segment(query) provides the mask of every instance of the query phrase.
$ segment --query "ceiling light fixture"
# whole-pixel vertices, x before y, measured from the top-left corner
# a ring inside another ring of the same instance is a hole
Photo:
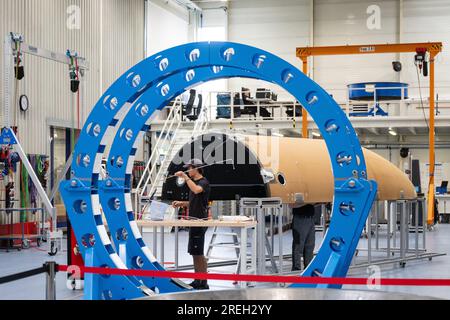
[[[388,131],[390,135],[395,136],[397,136],[397,132],[391,128],[389,128],[389,131]]]

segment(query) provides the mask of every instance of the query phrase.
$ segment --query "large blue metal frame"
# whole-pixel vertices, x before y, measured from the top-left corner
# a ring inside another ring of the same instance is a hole
[[[130,191],[131,174],[138,136],[148,129],[151,114],[167,105],[170,100],[194,85],[219,78],[244,77],[264,80],[277,84],[292,94],[304,106],[315,121],[325,140],[330,156],[334,175],[335,191],[333,206],[333,218],[320,250],[303,274],[307,276],[345,276],[376,193],[376,182],[367,180],[366,167],[362,150],[351,123],[334,100],[317,84],[289,63],[261,49],[231,42],[202,42],[186,44],[163,51],[142,61],[122,75],[104,94],[94,107],[83,128],[74,151],[74,159],[72,165],[72,179],[61,182],[60,190],[86,265],[137,269],[164,270],[143,241],[134,219]],[[85,299],[128,299],[143,296],[150,291],[164,293],[192,289],[176,279],[116,276],[105,277],[88,274],[85,285]],[[107,138],[116,131],[107,162],[108,179],[100,180],[99,173]],[[117,114],[123,107],[128,110],[119,128],[115,130],[118,121]],[[114,245],[108,236],[102,221],[100,207],[104,212]]]

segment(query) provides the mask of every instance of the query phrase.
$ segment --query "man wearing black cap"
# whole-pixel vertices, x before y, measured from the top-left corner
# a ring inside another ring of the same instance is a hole
[[[179,171],[175,173],[176,176],[184,179],[189,189],[189,201],[175,201],[171,204],[175,207],[183,207],[188,206],[189,210],[189,216],[199,219],[208,219],[208,201],[210,190],[209,181],[202,175],[204,171],[200,168],[203,164],[201,160],[197,159],[191,159],[183,168],[188,169],[187,172]],[[204,246],[206,227],[191,227],[189,230],[189,234],[188,253],[193,256],[194,272],[207,273],[207,262],[204,253]],[[195,279],[190,285],[195,289],[209,289],[209,287],[206,280],[201,280]]]

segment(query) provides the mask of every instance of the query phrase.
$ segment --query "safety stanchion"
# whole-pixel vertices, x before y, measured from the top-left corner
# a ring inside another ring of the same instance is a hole
[[[47,268],[46,273],[46,300],[56,300],[56,273],[58,270],[58,266],[54,261],[50,261],[45,264],[46,268]]]
[[[53,261],[48,261],[40,267],[9,275],[0,278],[0,285],[34,276],[39,274],[46,273],[46,300],[56,300],[56,272],[58,272],[59,268],[58,264]]]

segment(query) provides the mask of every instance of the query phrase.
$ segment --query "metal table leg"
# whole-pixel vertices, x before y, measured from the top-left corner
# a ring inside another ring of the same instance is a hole
[[[385,203],[385,209],[387,220],[387,236],[386,240],[387,248],[387,258],[390,258],[391,252],[391,203],[388,199]]]
[[[153,227],[153,253],[156,258],[157,256],[157,227]]]
[[[160,227],[160,234],[161,232],[160,239],[160,262],[163,267],[164,265],[164,227]]]
[[[265,250],[266,241],[265,234],[265,220],[264,213],[262,208],[258,208],[257,211],[257,236],[258,234],[257,249],[258,253],[257,254],[257,274],[265,274],[265,261],[266,263]]]
[[[426,238],[427,222],[427,218],[428,214],[427,210],[428,210],[425,199],[422,199],[422,213],[423,211],[422,218],[422,224],[423,242],[423,250],[426,250]]]
[[[407,227],[406,222],[406,201],[401,201],[400,220],[400,256],[401,260],[400,264],[404,267],[404,261],[406,250],[406,231]]]
[[[380,205],[379,201],[377,201],[375,202],[376,208],[375,212],[376,216],[375,223],[376,228],[375,232],[376,236],[376,250],[379,250],[379,212],[380,214],[379,206],[380,208],[379,203]]]
[[[394,209],[392,217],[393,221],[393,248],[395,248],[397,247],[396,243],[397,243],[396,239],[397,239],[396,235],[397,233],[397,219],[398,207],[399,205],[397,201],[396,200],[393,204]]]
[[[279,257],[279,274],[281,275],[283,272],[283,226],[283,209],[282,207],[278,210],[279,214],[278,217],[278,221],[279,249],[278,255]]]
[[[175,270],[179,269],[178,268],[178,261],[179,257],[178,252],[179,241],[178,226],[175,226]]]
[[[413,202],[410,201],[406,202],[405,207],[406,212],[405,213],[405,246],[405,252],[407,253],[409,250],[409,232],[410,218],[412,210],[412,203]]]
[[[269,210],[268,208],[269,214],[269,225],[270,225],[269,229],[270,235],[270,247],[272,250],[273,252],[273,215],[274,211],[271,207]]]
[[[252,253],[252,273],[255,274],[257,273],[257,269],[256,271],[257,265],[257,226],[253,227],[252,241],[251,245]]]
[[[241,227],[241,231],[240,252],[240,274],[247,274],[247,228],[245,227]],[[246,286],[246,282],[241,280],[240,285],[241,289],[242,288]]]
[[[419,224],[418,217],[419,209],[418,211],[419,205],[419,201],[416,200],[415,203],[415,213],[414,211],[415,217],[415,249],[416,257],[418,257],[419,253],[419,232],[418,234]]]
[[[374,212],[373,207],[368,217],[367,224],[367,237],[368,259],[368,263],[370,264],[372,259],[371,258],[371,242],[372,232],[371,223],[373,212],[373,210]]]

